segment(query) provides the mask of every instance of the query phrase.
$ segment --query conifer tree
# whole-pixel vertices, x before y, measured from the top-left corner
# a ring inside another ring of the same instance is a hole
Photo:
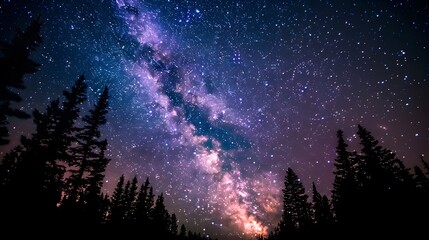
[[[40,34],[42,24],[40,19],[36,19],[23,31],[17,29],[17,33],[11,43],[8,43],[1,41],[0,46],[1,55],[0,60],[0,72],[2,76],[0,83],[0,146],[9,143],[9,132],[7,127],[8,121],[8,116],[25,119],[31,116],[19,109],[14,109],[11,105],[12,102],[21,102],[22,98],[12,89],[25,89],[24,80],[24,75],[34,73],[39,70],[40,64],[33,61],[30,57],[31,53],[37,49],[42,42],[42,38]]]
[[[288,168],[285,178],[283,193],[283,206],[284,210],[280,224],[280,229],[279,234],[282,238],[286,236],[293,236],[297,234],[306,230],[310,226],[312,222],[311,218],[310,205],[307,201],[308,197],[305,193],[304,187],[302,183],[298,177],[291,168]]]
[[[121,176],[113,193],[111,201],[110,218],[110,223],[115,224],[120,224],[123,222],[124,210],[123,204],[124,188],[124,175],[121,175]]]
[[[325,195],[322,196],[317,190],[317,189],[314,183],[313,183],[312,187],[313,197],[313,203],[314,217],[315,223],[318,229],[318,230],[322,230],[333,225],[334,221],[329,200]]]
[[[68,151],[73,141],[74,124],[79,115],[79,106],[86,98],[85,94],[86,86],[82,75],[75,83],[70,92],[64,91],[65,100],[60,107],[59,98],[50,102],[45,113],[34,110],[33,115],[36,126],[36,132],[31,135],[31,138],[21,137],[21,144],[22,150],[16,161],[16,168],[14,180],[10,182],[11,196],[10,201],[14,212],[12,218],[18,219],[25,215],[29,215],[29,222],[34,218],[41,220],[53,221],[53,216],[57,210],[57,205],[60,200],[63,187],[63,178],[65,171],[65,163],[70,160],[70,155]],[[32,201],[37,208],[26,209],[27,205],[23,202],[25,198],[24,194],[34,197]]]
[[[106,166],[109,161],[104,155],[107,144],[107,140],[100,140],[101,134],[100,127],[106,123],[106,115],[108,111],[108,89],[105,87],[93,109],[90,110],[90,114],[83,117],[83,121],[85,125],[81,128],[76,128],[76,146],[71,149],[72,155],[73,158],[69,161],[71,166],[70,176],[67,180],[68,185],[66,198],[72,206],[79,200],[85,200],[81,198],[87,193],[91,178],[93,182],[95,179],[99,182],[103,180],[100,177]],[[94,181],[93,184],[99,185],[100,184]]]
[[[174,236],[177,236],[178,232],[177,218],[175,214],[173,213],[171,216],[170,230],[169,228],[170,233]]]
[[[137,191],[137,185],[138,183],[137,176],[134,176],[130,185],[128,181],[125,188],[124,197],[124,213],[125,223],[129,223],[133,222],[134,212],[134,207],[136,199]]]
[[[152,214],[153,228],[154,228],[156,232],[160,233],[160,235],[165,236],[169,235],[170,231],[170,215],[164,204],[164,198],[162,192],[157,198]]]
[[[108,207],[109,201],[108,197],[101,192],[105,171],[107,165],[110,160],[105,157],[105,150],[106,149],[102,148],[98,160],[93,160],[91,169],[89,174],[88,181],[88,187],[85,192],[83,197],[85,204],[85,214],[83,217],[88,219],[88,222],[92,224],[96,223],[100,223],[104,222],[104,217]]]
[[[184,224],[182,224],[180,228],[179,237],[179,239],[183,240],[186,239],[187,235],[186,237],[187,232],[186,228]]]
[[[135,213],[135,219],[136,223],[144,225],[147,225],[151,219],[151,214],[154,203],[154,198],[153,189],[150,185],[149,178],[146,178],[146,179],[145,183],[141,185],[136,201],[134,215]]]
[[[344,139],[343,135],[343,131],[338,130],[337,135],[338,140],[338,144],[336,148],[336,152],[337,156],[334,164],[336,169],[334,172],[335,177],[334,180],[332,194],[332,199],[336,217],[340,224],[347,224],[352,220],[353,210],[356,206],[355,205],[356,193],[357,189],[356,176],[356,172],[354,164],[354,160],[356,160],[356,154],[351,153],[346,150],[348,146]]]
[[[429,193],[429,179],[423,171],[419,166],[415,166],[414,169],[415,175],[415,179],[417,190],[423,193]]]
[[[13,179],[16,173],[15,173],[17,165],[17,160],[18,160],[22,150],[22,147],[19,145],[16,147],[4,156],[1,162],[0,167],[0,195],[4,194],[6,192],[6,188],[10,185],[10,182],[14,180]]]

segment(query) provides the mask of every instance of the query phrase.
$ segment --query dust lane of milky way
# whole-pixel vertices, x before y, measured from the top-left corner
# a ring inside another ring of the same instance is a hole
[[[102,134],[108,138],[111,161],[106,176],[105,191],[111,193],[121,173],[130,178],[137,174],[142,182],[148,175],[157,193],[163,192],[168,210],[177,214],[179,221],[190,229],[223,239],[253,238],[253,234],[269,231],[277,224],[281,213],[281,189],[286,168],[293,167],[309,191],[312,181],[320,191],[329,195],[332,183],[335,153],[335,130],[342,128],[351,148],[358,150],[358,140],[354,134],[359,123],[371,130],[383,146],[395,151],[408,167],[418,164],[420,155],[428,154],[429,134],[429,82],[429,41],[427,34],[429,23],[428,4],[420,1],[267,1],[259,0],[218,2],[210,0],[188,1],[171,0],[89,1],[77,0],[68,2],[52,1],[1,1],[0,6],[0,28],[4,40],[11,40],[15,26],[23,28],[34,18],[40,15],[44,24],[42,30],[44,42],[33,58],[44,65],[38,73],[26,77],[27,89],[20,92],[24,100],[20,106],[29,113],[34,107],[43,110],[49,101],[61,95],[62,90],[71,86],[78,75],[85,71],[89,86],[89,104],[83,108],[90,108],[105,85],[109,86],[111,97],[108,123]],[[20,134],[29,135],[34,129],[31,120],[11,120],[12,144],[0,147],[2,155],[19,142]]]

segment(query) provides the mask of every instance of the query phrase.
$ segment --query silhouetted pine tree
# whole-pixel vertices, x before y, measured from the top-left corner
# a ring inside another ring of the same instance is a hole
[[[124,193],[124,222],[128,224],[134,222],[134,207],[136,199],[137,191],[137,186],[138,182],[137,177],[135,175],[130,184],[127,182]]]
[[[419,166],[415,166],[414,169],[415,175],[415,179],[417,190],[422,193],[429,193],[429,179],[428,177]]]
[[[325,195],[322,196],[317,190],[317,189],[314,183],[313,183],[312,187],[313,197],[312,195],[313,201],[314,221],[316,232],[315,234],[321,235],[322,234],[325,236],[333,230],[334,219],[329,200]]]
[[[180,228],[179,237],[180,240],[183,240],[187,238],[187,232],[186,228],[184,224],[182,224]]]
[[[369,229],[377,226],[377,230],[381,231],[396,226],[403,225],[406,223],[403,219],[409,218],[409,209],[405,208],[411,204],[410,199],[414,193],[414,186],[412,177],[408,170],[399,159],[397,159],[392,151],[382,148],[374,138],[370,132],[358,124],[358,135],[361,140],[362,150],[358,167],[358,181],[360,184],[360,203],[362,207],[355,217]]]
[[[332,194],[332,200],[337,220],[342,227],[345,227],[342,225],[350,225],[354,220],[353,216],[357,205],[356,200],[358,186],[356,180],[356,175],[355,162],[357,158],[355,153],[351,153],[346,150],[348,146],[344,139],[343,135],[343,131],[338,130],[337,135],[338,140],[338,144],[336,148],[336,152],[337,156],[334,164],[336,169],[334,172],[335,177],[334,180]]]
[[[159,233],[160,236],[166,237],[169,235],[170,231],[170,224],[171,222],[170,215],[167,210],[164,204],[164,198],[162,192],[157,198],[154,208],[152,212],[152,219],[153,223],[152,228],[153,228],[155,232]]]
[[[109,203],[108,196],[103,194],[101,190],[103,184],[103,180],[105,176],[105,170],[110,159],[105,158],[105,149],[101,148],[99,156],[99,159],[93,160],[91,165],[92,165],[89,173],[88,182],[88,186],[83,196],[85,204],[85,210],[83,218],[87,219],[87,222],[92,223],[105,223],[105,215],[108,209]]]
[[[10,184],[14,177],[16,173],[17,161],[18,160],[22,150],[22,147],[19,145],[16,147],[4,156],[0,165],[0,196],[8,191],[6,188],[10,187]],[[0,198],[0,204],[2,203],[3,199]]]
[[[12,102],[21,102],[22,98],[11,89],[25,89],[24,80],[24,75],[34,73],[39,70],[40,64],[33,61],[30,57],[31,53],[37,49],[42,42],[42,38],[40,34],[42,22],[41,24],[40,18],[32,21],[25,31],[17,30],[16,35],[10,44],[0,40],[0,49],[1,53],[0,62],[0,72],[2,76],[0,83],[0,146],[9,143],[9,132],[7,127],[8,121],[7,117],[10,116],[16,117],[24,119],[31,116],[21,110],[12,108],[11,105]]]
[[[146,179],[145,183],[141,185],[137,198],[135,206],[134,215],[135,213],[135,222],[140,225],[146,226],[148,225],[150,220],[151,220],[151,213],[154,203],[154,198],[153,189],[150,185],[149,178],[146,178]]]
[[[169,231],[173,236],[177,236],[178,232],[177,218],[175,214],[173,213],[171,216],[170,228]]]
[[[107,145],[107,139],[100,140],[101,135],[100,128],[102,125],[106,124],[106,116],[108,109],[108,100],[109,96],[107,88],[104,89],[93,109],[89,110],[90,114],[83,117],[84,126],[80,128],[76,128],[76,140],[75,145],[71,150],[72,154],[72,158],[70,162],[71,169],[70,170],[70,175],[67,181],[68,186],[66,198],[73,203],[77,201],[82,197],[89,185],[89,181],[92,176],[90,174],[101,174],[96,171],[93,165],[97,165],[101,166],[106,165],[109,160],[103,156]],[[104,172],[105,168],[102,168],[97,170]],[[104,161],[104,163],[98,163],[98,161]]]
[[[121,175],[118,182],[111,199],[110,216],[109,222],[112,224],[119,224],[123,223],[124,211],[123,201],[124,197],[124,175]]]
[[[278,239],[281,239],[289,237],[293,237],[305,232],[312,224],[311,213],[311,204],[307,201],[308,197],[305,193],[304,187],[302,183],[298,177],[291,168],[288,168],[285,178],[283,193],[283,209],[284,209],[282,217],[277,235]]]
[[[415,172],[414,177],[415,182],[416,186],[416,195],[414,200],[412,203],[414,207],[411,211],[415,212],[414,219],[427,219],[429,216],[429,166],[427,162],[421,156],[421,162],[425,171],[424,171],[419,167],[415,165],[414,172]],[[414,228],[425,229],[424,221],[417,224],[414,224]]]
[[[106,115],[108,111],[108,89],[105,88],[98,100],[93,109],[90,110],[90,114],[83,117],[84,126],[81,128],[76,128],[75,145],[74,147],[70,149],[73,158],[68,162],[71,167],[70,172],[71,173],[67,181],[66,195],[63,201],[63,205],[66,211],[73,213],[77,212],[78,208],[82,208],[81,204],[86,204],[85,196],[92,195],[88,192],[91,178],[93,182],[92,190],[98,191],[95,185],[99,185],[102,180],[101,176],[104,176],[105,167],[109,161],[104,155],[107,144],[107,140],[100,140],[101,134],[100,127],[106,123]],[[91,196],[94,198],[100,192],[96,192],[94,196]]]
[[[23,218],[29,221],[36,219],[40,222],[44,220],[49,221],[54,221],[54,216],[57,210],[57,204],[61,198],[65,168],[65,164],[69,161],[71,157],[68,151],[73,141],[74,125],[79,113],[79,106],[86,98],[85,94],[86,86],[83,75],[77,81],[70,92],[64,91],[65,100],[60,108],[59,99],[50,102],[45,113],[34,110],[33,115],[36,126],[36,131],[30,138],[22,137],[21,142],[22,150],[16,161],[16,169],[14,178],[10,183],[11,187],[10,198],[11,205],[8,209],[13,212],[11,218],[18,221]],[[32,202],[34,205],[29,206],[25,196],[32,196]]]
[[[423,155],[421,158],[421,161],[423,165],[425,170],[426,170],[425,174],[429,175],[429,163],[428,162],[424,160]]]

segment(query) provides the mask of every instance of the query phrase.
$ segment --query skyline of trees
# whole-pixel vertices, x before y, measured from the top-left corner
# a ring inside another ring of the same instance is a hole
[[[359,124],[357,134],[360,139],[361,152],[347,150],[348,146],[344,139],[342,130],[338,129],[334,177],[331,202],[326,195],[323,196],[318,192],[314,183],[312,185],[312,201],[308,201],[308,196],[302,182],[292,169],[288,168],[284,181],[283,198],[283,214],[278,225],[266,238],[259,235],[258,239],[276,240],[281,239],[299,239],[312,236],[325,237],[353,237],[376,236],[382,234],[386,236],[392,236],[396,234],[417,233],[423,234],[429,215],[429,193],[428,189],[429,175],[429,165],[422,157],[421,162],[423,169],[416,165],[413,172],[404,165],[391,150],[382,147],[369,131]]]
[[[16,109],[10,105],[14,102],[20,102],[23,100],[15,90],[21,90],[26,88],[24,82],[24,75],[36,73],[41,65],[30,58],[31,53],[35,51],[43,42],[40,32],[42,24],[41,20],[39,19],[33,20],[29,26],[23,31],[17,28],[15,36],[10,43],[0,40],[0,50],[1,54],[0,59],[0,72],[2,76],[0,83],[0,145],[4,145],[9,143],[9,133],[8,126],[9,122],[8,117],[14,117],[24,119],[30,118],[29,114],[19,109]]]

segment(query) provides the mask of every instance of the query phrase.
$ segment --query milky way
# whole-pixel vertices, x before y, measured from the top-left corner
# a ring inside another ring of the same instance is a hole
[[[199,64],[189,66],[172,56],[172,52],[179,50],[169,45],[164,46],[165,40],[156,24],[157,16],[149,13],[135,1],[117,1],[120,15],[124,19],[129,33],[137,43],[133,56],[140,56],[130,61],[125,59],[124,63],[131,74],[135,76],[142,90],[148,93],[152,102],[157,106],[155,110],[159,111],[166,131],[172,135],[170,147],[180,149],[178,155],[182,157],[185,152],[192,152],[192,155],[172,160],[177,169],[171,171],[173,175],[189,175],[183,177],[182,181],[186,183],[175,186],[176,190],[189,193],[192,197],[186,195],[181,198],[187,206],[185,209],[196,208],[192,200],[196,198],[197,209],[217,217],[210,219],[213,224],[222,224],[226,221],[246,234],[267,234],[265,223],[268,219],[264,217],[267,210],[278,208],[279,204],[274,197],[278,195],[278,187],[269,187],[273,181],[272,175],[261,172],[264,178],[246,178],[241,172],[243,167],[235,161],[236,152],[251,147],[250,142],[236,131],[238,123],[233,113],[229,114],[227,105],[224,100],[211,93],[204,83],[203,74],[198,74]]]
[[[148,176],[157,194],[164,193],[167,207],[190,229],[219,238],[253,238],[254,234],[267,233],[278,223],[281,213],[283,178],[288,166],[295,170],[309,191],[313,181],[321,192],[330,195],[335,157],[335,130],[343,129],[351,147],[357,149],[356,124],[362,124],[371,131],[384,147],[394,150],[408,167],[417,164],[421,155],[428,155],[429,133],[428,97],[429,87],[429,12],[427,3],[400,1],[244,1],[209,1],[150,0],[82,1],[54,2],[1,1],[0,6],[0,26],[5,40],[11,40],[15,26],[23,28],[32,19],[40,15],[44,23],[42,32],[44,42],[33,58],[43,64],[41,71],[27,78],[27,90],[20,92],[24,99],[21,108],[30,112],[34,108],[43,109],[50,100],[61,95],[62,90],[71,86],[78,75],[84,72],[88,80],[90,106],[106,84],[111,92],[109,119],[103,133],[109,142],[109,155],[112,160],[108,168],[104,191],[111,193],[119,176],[123,174],[129,179],[135,175],[142,181]],[[34,130],[31,121],[13,119],[11,124],[12,144],[0,148],[1,155],[18,143],[20,134],[28,135]]]

